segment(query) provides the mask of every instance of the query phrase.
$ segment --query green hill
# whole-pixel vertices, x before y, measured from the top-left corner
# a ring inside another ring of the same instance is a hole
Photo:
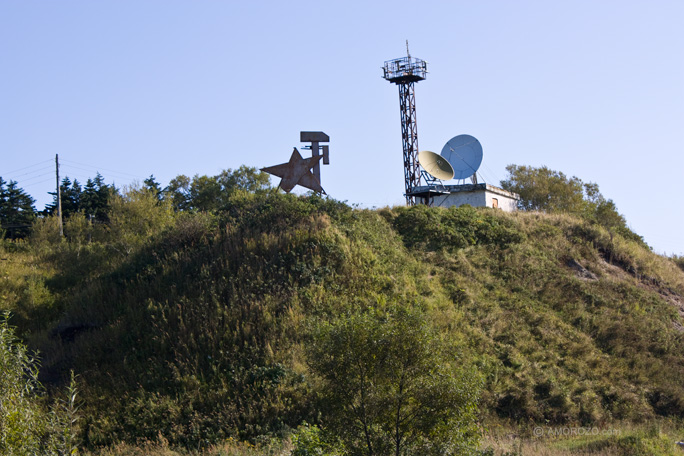
[[[684,273],[673,260],[652,253],[641,241],[622,237],[584,219],[533,212],[507,213],[487,208],[428,208],[423,206],[361,210],[333,200],[265,192],[236,192],[224,208],[214,213],[176,213],[144,191],[133,191],[113,205],[111,221],[105,226],[92,225],[74,215],[65,226],[67,241],[56,239],[53,219],[40,220],[29,242],[5,242],[0,253],[0,294],[3,308],[14,313],[11,321],[27,343],[42,353],[41,379],[48,385],[62,385],[72,368],[78,376],[83,408],[82,434],[87,447],[162,436],[173,444],[196,447],[230,438],[255,439],[262,435],[279,435],[303,423],[320,421],[316,379],[305,360],[312,325],[363,309],[402,306],[420,309],[435,330],[457,347],[453,357],[476,367],[486,381],[479,408],[482,422],[596,425],[619,421],[640,422],[659,416],[684,418],[684,325]]]

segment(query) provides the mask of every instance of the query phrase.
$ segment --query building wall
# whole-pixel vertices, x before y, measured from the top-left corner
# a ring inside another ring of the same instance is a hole
[[[517,210],[517,203],[518,199],[510,197],[506,195],[502,195],[498,193],[494,193],[486,190],[486,207],[495,207],[494,203],[494,199],[498,200],[497,201],[497,207],[502,210],[508,212],[513,212]]]
[[[445,195],[436,196],[433,201],[433,207],[444,207],[459,206],[468,204],[474,207],[479,207],[486,206],[491,207],[491,203],[487,204],[486,191],[475,191],[473,192],[462,192],[452,193]]]
[[[434,207],[446,207],[459,206],[468,204],[474,207],[495,207],[507,212],[512,212],[517,210],[518,195],[488,184],[480,184],[470,185],[445,186],[451,192],[447,195],[438,195],[434,197],[433,204]]]

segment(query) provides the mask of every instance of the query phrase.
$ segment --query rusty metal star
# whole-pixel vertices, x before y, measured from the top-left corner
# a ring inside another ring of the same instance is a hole
[[[263,168],[260,170],[282,178],[279,185],[284,191],[289,192],[297,185],[325,194],[325,193],[319,181],[314,175],[311,170],[320,160],[323,156],[316,156],[304,159],[295,147],[291,156],[289,162],[269,167]]]

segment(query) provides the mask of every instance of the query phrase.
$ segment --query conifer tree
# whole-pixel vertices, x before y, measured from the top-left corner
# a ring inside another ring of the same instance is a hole
[[[103,176],[98,172],[94,179],[88,179],[82,193],[81,200],[81,210],[89,217],[101,222],[108,222],[108,214],[110,207],[110,201],[112,193],[114,190],[113,186],[105,184]]]
[[[7,236],[11,238],[22,238],[28,235],[30,230],[31,225],[35,219],[36,213],[34,205],[35,200],[22,189],[18,187],[17,182],[12,180],[7,182],[0,177],[0,223]]]
[[[107,214],[110,208],[110,202],[112,194],[117,190],[111,185],[106,184],[103,176],[98,172],[94,178],[89,178],[86,183],[85,187],[82,188],[78,180],[71,181],[68,175],[62,180],[60,187],[62,206],[62,214],[65,219],[74,214],[82,211],[88,217],[101,222],[107,222]],[[57,196],[56,192],[50,192],[53,197],[53,203],[45,207],[44,215],[52,215],[57,213]]]
[[[160,184],[155,179],[154,175],[150,175],[148,178],[143,181],[144,186],[143,188],[153,193],[157,201],[161,202],[163,198],[163,190]]]

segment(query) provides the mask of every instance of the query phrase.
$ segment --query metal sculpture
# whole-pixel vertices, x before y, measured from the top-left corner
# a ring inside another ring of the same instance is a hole
[[[282,178],[278,186],[288,193],[297,185],[299,185],[319,193],[326,194],[320,183],[320,167],[319,163],[322,158],[324,164],[329,164],[329,149],[327,145],[321,146],[323,151],[323,155],[319,155],[319,142],[329,142],[329,136],[322,132],[307,132],[303,131],[299,133],[301,142],[311,142],[311,146],[304,146],[312,151],[312,157],[304,159],[295,147],[289,161],[278,165],[263,168],[260,170]]]

